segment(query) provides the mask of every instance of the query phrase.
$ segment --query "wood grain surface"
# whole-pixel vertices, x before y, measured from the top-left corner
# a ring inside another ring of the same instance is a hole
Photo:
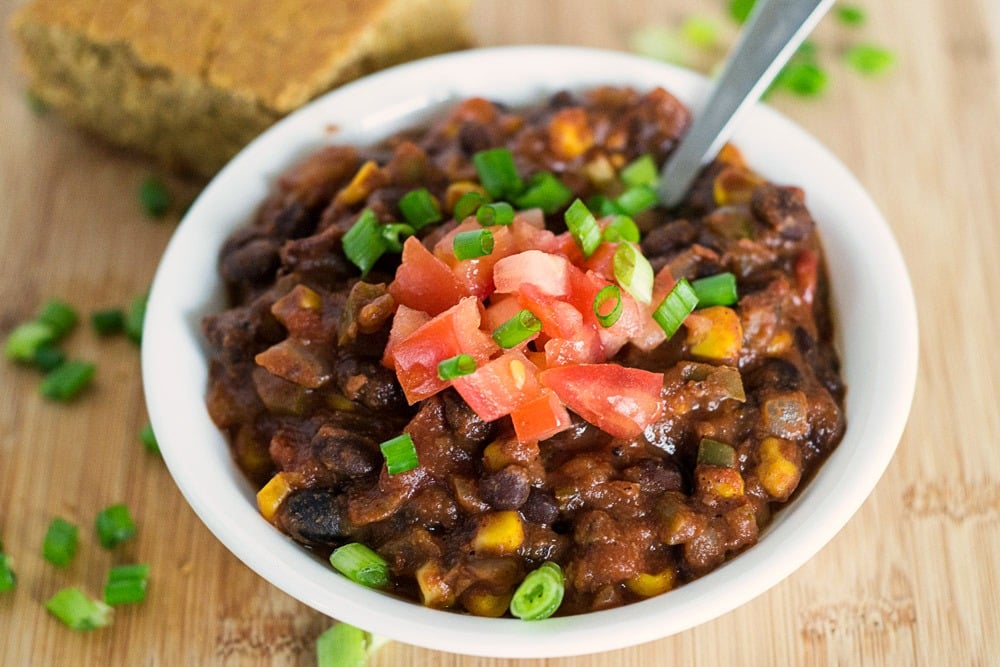
[[[911,270],[920,316],[920,372],[911,418],[897,454],[869,501],[831,543],[790,578],[741,608],[679,635],[624,650],[572,659],[522,662],[526,665],[955,665],[994,665],[1000,652],[1000,577],[995,555],[1000,549],[1000,355],[995,351],[1000,318],[995,296],[1000,285],[1000,2],[993,0],[858,1],[868,10],[868,23],[852,31],[827,19],[817,33],[832,77],[828,91],[817,101],[778,95],[771,102],[821,140],[851,168],[886,215]],[[314,639],[332,622],[265,583],[220,545],[185,504],[160,459],[145,452],[135,436],[146,421],[137,348],[123,338],[102,340],[82,326],[67,341],[70,355],[99,362],[98,381],[80,401],[62,407],[39,399],[36,372],[0,362],[0,537],[16,565],[18,587],[0,598],[0,665],[306,665],[314,663]],[[32,316],[40,301],[59,296],[85,312],[125,303],[146,288],[178,219],[150,220],[141,212],[134,193],[141,179],[156,168],[69,128],[53,115],[34,115],[26,103],[15,46],[6,34],[0,40],[0,335]],[[673,2],[592,0],[477,0],[472,27],[482,44],[563,43],[626,49],[635,30],[649,24],[674,25],[692,11],[715,15],[725,24],[722,0]],[[98,595],[111,563],[150,562],[153,571],[147,603],[119,609],[113,626],[90,634],[69,631],[45,612],[42,602],[63,586],[76,585]],[[864,78],[841,66],[834,53],[860,38],[889,46],[899,55],[895,71],[876,79]],[[113,502],[126,502],[135,513],[140,535],[118,552],[98,548],[92,527],[95,512]],[[70,568],[61,571],[41,560],[40,546],[49,520],[58,515],[81,525],[81,551]],[[371,664],[498,667],[519,661],[464,657],[390,643]],[[193,197],[199,185],[172,180],[170,185],[181,201]],[[0,19],[5,21],[19,0],[0,0]]]

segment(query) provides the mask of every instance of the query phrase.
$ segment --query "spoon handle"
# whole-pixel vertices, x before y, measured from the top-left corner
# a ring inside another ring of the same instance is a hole
[[[692,125],[662,169],[659,189],[660,199],[666,206],[673,206],[681,200],[703,164],[716,155],[729,136],[736,120],[742,111],[756,102],[800,44],[832,5],[835,0],[758,0],[737,44],[728,57],[724,68],[700,111],[696,113]]]

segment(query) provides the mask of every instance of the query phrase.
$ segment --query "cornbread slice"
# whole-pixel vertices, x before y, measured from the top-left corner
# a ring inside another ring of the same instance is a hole
[[[114,142],[153,155],[172,169],[210,176],[250,140],[275,121],[328,89],[389,65],[469,45],[465,19],[470,0],[130,0],[31,0],[14,15],[10,25],[23,51],[23,61],[32,92],[70,120]]]

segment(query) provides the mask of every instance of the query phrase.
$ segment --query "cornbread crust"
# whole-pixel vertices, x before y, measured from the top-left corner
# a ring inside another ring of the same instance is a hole
[[[31,91],[68,119],[114,142],[152,155],[172,168],[209,177],[249,141],[277,119],[329,89],[373,71],[403,61],[468,46],[469,41],[464,22],[470,0],[229,0],[219,3],[202,0],[32,0],[15,14],[10,25],[22,48]]]

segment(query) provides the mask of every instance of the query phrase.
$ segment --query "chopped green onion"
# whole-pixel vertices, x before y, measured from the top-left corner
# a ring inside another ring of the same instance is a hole
[[[697,454],[697,463],[701,465],[708,465],[720,467],[734,468],[736,465],[736,454],[734,448],[727,444],[707,438],[703,438],[700,442]]]
[[[554,175],[546,170],[534,174],[529,181],[524,192],[514,201],[520,209],[539,208],[545,213],[550,215],[555,213],[568,203],[573,198],[573,192]]]
[[[506,148],[494,148],[475,153],[472,157],[473,164],[479,176],[480,181],[485,189],[494,199],[507,198],[514,198],[524,190],[524,184],[517,171],[512,153]]]
[[[497,202],[484,204],[479,207],[476,212],[476,218],[480,225],[484,226],[503,225],[508,225],[512,223],[514,218],[514,209],[508,202]]]
[[[332,566],[346,576],[357,583],[373,588],[382,588],[389,583],[388,563],[369,547],[359,543],[349,543],[334,550],[330,557],[330,561]]]
[[[156,454],[160,453],[159,445],[154,432],[150,423],[146,423],[141,429],[138,436],[140,441],[144,446],[148,452]]]
[[[471,356],[467,354],[460,354],[440,362],[437,367],[437,373],[439,378],[445,381],[471,374],[476,371],[477,367],[476,360]]]
[[[495,329],[492,335],[493,339],[501,348],[506,349],[512,348],[525,341],[541,331],[542,326],[541,322],[530,310],[522,309],[518,313]]]
[[[643,154],[627,165],[620,171],[620,178],[626,187],[634,187],[643,185],[653,187],[656,185],[659,177],[656,165],[653,157],[649,154]]]
[[[35,367],[42,371],[47,373],[57,368],[65,362],[66,356],[62,350],[54,345],[50,344],[43,344],[37,348],[31,362]]]
[[[352,226],[342,238],[342,246],[346,257],[361,270],[362,277],[366,275],[378,260],[387,250],[385,241],[379,230],[379,224],[375,215],[371,210],[366,208]]]
[[[593,302],[593,311],[599,322],[603,327],[607,328],[612,326],[617,322],[621,315],[623,310],[621,292],[618,286],[614,285],[607,285],[598,292]],[[608,312],[607,308],[607,304],[613,302],[614,304]]]
[[[779,87],[802,97],[812,97],[821,94],[826,88],[828,81],[828,75],[819,65],[813,62],[803,62],[795,61],[789,63],[780,71],[771,88]]]
[[[66,588],[59,591],[45,603],[46,609],[73,630],[88,631],[104,627],[110,624],[113,616],[113,609],[101,601],[89,599],[79,588]]]
[[[602,240],[610,242],[625,242],[638,243],[640,239],[640,230],[632,218],[625,215],[614,215],[604,228],[602,235]]]
[[[52,520],[48,528],[44,539],[42,552],[45,560],[59,567],[65,567],[69,565],[75,556],[78,544],[78,528],[74,524],[57,517]]]
[[[136,535],[137,529],[126,505],[122,504],[116,504],[108,507],[97,514],[95,522],[96,529],[101,546],[106,549],[112,549]]]
[[[13,589],[16,585],[16,575],[13,570],[13,565],[9,557],[4,553],[0,552],[0,593],[4,593]]]
[[[163,180],[154,175],[149,175],[142,180],[139,187],[138,195],[143,209],[148,216],[155,218],[161,217],[167,213],[171,204],[171,196]]]
[[[681,278],[652,314],[653,319],[658,323],[665,333],[668,339],[674,335],[686,318],[695,308],[697,304],[697,297],[693,289],[685,278]]]
[[[403,243],[400,238],[401,236],[408,237],[414,235],[415,231],[414,227],[408,224],[400,223],[392,223],[383,225],[378,228],[387,250],[393,252],[398,253],[402,251]]]
[[[148,293],[143,293],[133,298],[125,315],[124,330],[127,337],[136,344],[141,344],[146,310],[148,299]]]
[[[453,239],[453,251],[456,258],[460,260],[474,259],[488,255],[492,253],[494,246],[494,239],[493,235],[489,230],[483,229],[478,229],[457,233]]]
[[[799,61],[812,62],[816,62],[818,55],[818,47],[815,41],[809,40],[804,40],[793,55],[792,58]]]
[[[557,611],[563,599],[564,593],[564,580],[563,573],[558,564],[549,561],[527,575],[516,590],[511,600],[510,607],[511,614],[526,621],[541,620],[549,617]]]
[[[575,241],[582,251],[585,257],[590,257],[601,243],[601,231],[594,216],[581,200],[576,199],[565,212],[564,216],[567,227]]]
[[[837,17],[842,24],[854,27],[862,25],[866,19],[865,11],[860,7],[853,5],[838,5],[836,13]]]
[[[690,283],[697,297],[699,308],[718,305],[727,306],[734,304],[738,301],[737,287],[735,275],[730,272],[726,272],[695,280]]]
[[[105,336],[121,332],[124,328],[125,324],[125,314],[123,310],[119,308],[110,308],[96,311],[91,314],[91,322],[96,333],[100,336]]]
[[[67,402],[73,399],[90,384],[96,372],[96,367],[93,363],[80,361],[67,361],[48,373],[43,379],[39,388],[41,395],[49,399],[63,402]]]
[[[646,304],[651,303],[654,275],[652,267],[636,244],[625,242],[618,244],[613,257],[613,267],[615,278],[619,285],[627,291],[639,302]]]
[[[617,205],[614,201],[610,199],[604,194],[599,193],[590,197],[586,203],[589,210],[598,212],[601,217],[605,217],[615,215],[624,215],[623,211]]]
[[[112,605],[141,602],[145,600],[150,570],[149,564],[135,564],[112,567],[109,572],[108,579],[104,588],[104,600],[107,604]]]
[[[380,449],[385,459],[388,473],[392,475],[403,473],[418,467],[419,463],[415,446],[411,436],[405,433],[401,435],[381,443]]]
[[[371,634],[354,626],[344,623],[337,623],[324,632],[317,638],[316,647],[317,667],[365,667],[368,663],[368,653],[372,640]]]
[[[741,24],[745,22],[749,16],[755,5],[756,0],[730,0],[728,6],[729,14],[736,22]]]
[[[438,203],[426,188],[420,188],[407,193],[398,201],[398,207],[404,218],[413,228],[418,230],[428,225],[441,221],[443,217]]]
[[[719,26],[712,18],[705,16],[693,15],[684,20],[680,27],[680,33],[689,43],[701,49],[711,49],[717,46],[719,41]]]
[[[28,362],[32,361],[39,347],[55,342],[57,335],[49,325],[41,322],[31,321],[19,325],[8,335],[5,345],[5,356],[11,360]]]
[[[857,44],[848,49],[844,54],[844,59],[848,66],[865,75],[870,76],[879,75],[892,68],[896,61],[894,53],[884,48],[869,44]]]
[[[637,215],[656,205],[659,201],[658,195],[652,187],[645,185],[638,185],[627,189],[615,199],[615,203],[622,213],[631,216]]]
[[[36,321],[49,325],[58,339],[73,329],[77,322],[78,318],[76,311],[70,305],[55,299],[46,302],[39,311]]]
[[[460,222],[477,212],[480,206],[490,202],[489,198],[479,192],[473,190],[462,195],[455,204],[453,208],[453,218]]]

